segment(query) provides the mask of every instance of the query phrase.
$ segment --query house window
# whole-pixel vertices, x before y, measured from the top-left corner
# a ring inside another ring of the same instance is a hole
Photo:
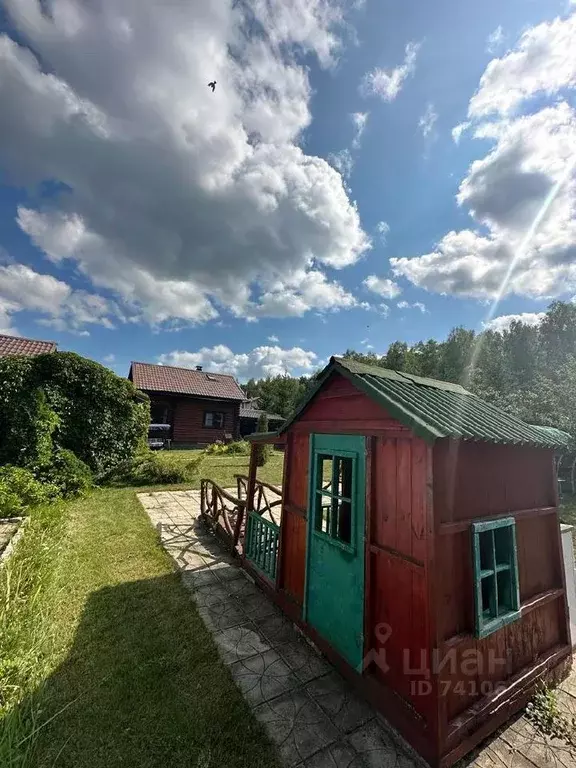
[[[328,537],[346,548],[352,548],[353,493],[355,462],[353,457],[349,456],[318,453],[316,457],[315,480],[315,531]]]
[[[150,406],[151,418],[151,424],[165,424],[169,423],[169,407],[167,402],[159,401],[153,401]]]
[[[515,522],[513,518],[506,518],[501,520],[472,523],[472,530],[476,621],[476,637],[483,638],[503,626],[520,618],[520,610]]]
[[[223,412],[215,412],[205,411],[204,416],[203,426],[206,428],[216,428],[220,429],[224,427],[224,423],[225,415]]]

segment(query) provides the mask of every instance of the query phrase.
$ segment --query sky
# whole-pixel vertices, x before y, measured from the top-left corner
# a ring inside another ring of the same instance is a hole
[[[308,374],[348,348],[384,354],[390,342],[444,339],[452,326],[505,329],[514,318],[536,325],[553,299],[572,300],[576,288],[576,3],[568,0],[435,0],[348,0],[90,0],[4,0],[0,12],[0,332],[51,340],[127,375],[131,359],[234,373],[239,380],[277,374]]]

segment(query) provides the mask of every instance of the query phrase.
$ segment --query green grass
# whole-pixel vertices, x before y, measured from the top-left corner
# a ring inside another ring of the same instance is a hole
[[[51,586],[36,602],[36,612],[52,639],[40,669],[19,704],[8,708],[0,725],[0,745],[10,725],[12,732],[10,763],[3,754],[2,768],[114,768],[191,767],[272,768],[278,765],[275,753],[218,657],[211,638],[196,611],[189,593],[184,589],[132,489],[109,489],[65,506],[65,535],[58,547],[58,567],[51,577]],[[220,479],[236,468],[219,461]],[[41,727],[17,750],[14,733],[21,739]],[[24,656],[27,639],[25,630],[18,639]]]
[[[223,488],[236,488],[235,474],[248,474],[249,462],[249,456],[231,455],[227,456],[206,456],[200,470],[199,477],[186,487],[200,488],[200,478],[210,478]],[[258,479],[281,487],[283,467],[284,453],[280,451],[274,451],[264,467],[258,468]],[[199,453],[195,450],[175,450],[161,453],[162,457],[166,457],[167,460],[185,463]]]

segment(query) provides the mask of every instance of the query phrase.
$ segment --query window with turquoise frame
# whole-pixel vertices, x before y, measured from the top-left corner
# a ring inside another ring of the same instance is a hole
[[[475,599],[476,637],[481,638],[520,618],[520,608],[515,521],[512,517],[491,521],[472,523],[472,532]]]
[[[347,456],[344,452],[336,454],[322,452],[315,455],[315,474],[314,493],[315,497],[314,520],[314,529],[315,533],[324,535],[343,548],[352,550],[354,546],[353,537],[353,506],[355,478],[355,458],[353,454]]]

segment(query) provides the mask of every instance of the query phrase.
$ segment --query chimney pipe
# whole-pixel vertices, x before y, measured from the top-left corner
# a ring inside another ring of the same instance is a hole
[[[203,366],[201,365],[196,365],[196,371],[202,372],[201,371],[203,370]]]

